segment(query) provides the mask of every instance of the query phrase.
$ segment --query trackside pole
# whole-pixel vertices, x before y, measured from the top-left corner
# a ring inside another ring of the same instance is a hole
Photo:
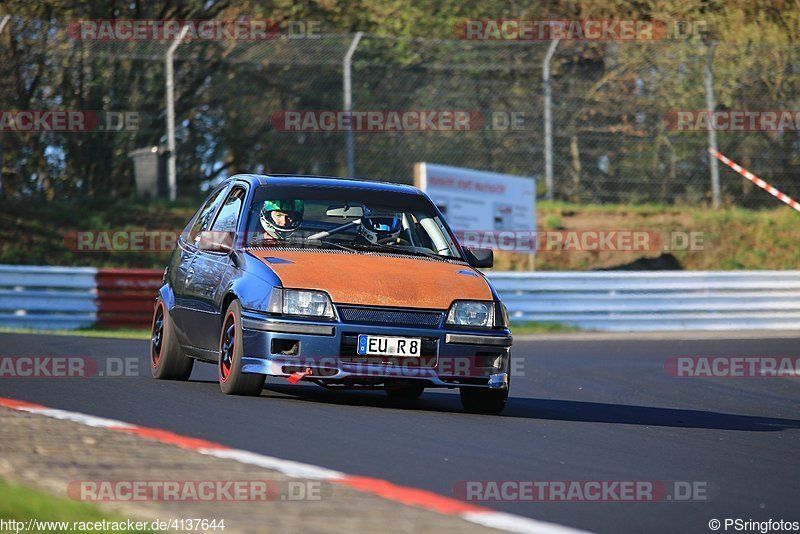
[[[166,53],[165,59],[166,67],[166,97],[167,123],[168,165],[168,195],[170,201],[175,201],[177,188],[176,169],[176,156],[174,94],[174,85],[173,58],[175,51],[188,32],[189,28],[188,25],[183,27],[181,33],[169,47]]]
[[[763,180],[742,167],[731,160],[718,151],[709,149],[710,154],[724,163],[741,175],[780,200],[790,206],[795,210],[800,211],[800,203],[775,188]]]
[[[352,58],[364,33],[359,31],[355,35],[349,47],[343,60],[343,103],[344,111],[348,113],[352,110]],[[346,146],[347,174],[349,178],[355,177],[355,162],[353,129],[351,120],[350,125],[346,132]]]
[[[544,98],[544,147],[545,167],[546,199],[551,202],[554,197],[553,168],[552,112],[551,62],[552,58],[559,43],[559,40],[553,40],[548,48],[547,52],[542,64],[542,70]]]
[[[706,60],[705,75],[706,101],[708,112],[713,113],[716,107],[713,89],[713,58],[717,44],[714,40],[709,47]],[[721,198],[719,176],[719,167],[716,159],[709,157],[709,162],[712,191],[712,204],[714,209],[719,209],[721,202]],[[716,128],[713,127],[708,129],[709,145],[709,150],[712,154],[718,150],[717,141]]]
[[[2,139],[0,139],[0,197],[3,193],[3,160],[4,162],[3,154]],[[11,19],[11,15],[7,13],[0,21],[0,35],[2,34],[7,24]]]

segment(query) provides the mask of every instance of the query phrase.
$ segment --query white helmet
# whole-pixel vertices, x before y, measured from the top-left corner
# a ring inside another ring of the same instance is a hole
[[[382,240],[386,239],[399,237],[402,229],[402,220],[400,214],[384,215],[374,215],[366,208],[365,208],[358,231],[360,237],[370,243],[377,243]]]

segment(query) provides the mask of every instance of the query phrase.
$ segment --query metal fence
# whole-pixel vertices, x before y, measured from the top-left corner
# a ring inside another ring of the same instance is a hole
[[[43,329],[75,329],[94,326],[109,327],[149,328],[152,318],[154,299],[162,282],[163,271],[146,269],[108,269],[38,266],[24,266],[0,265],[0,327]]]
[[[0,265],[0,327],[47,329],[74,329],[93,325],[96,321],[97,303],[96,277],[97,269],[89,268]]]
[[[163,282],[164,270],[142,269],[99,269],[96,278],[98,294],[98,301],[97,322],[99,326],[109,327],[148,328],[152,324],[154,307],[154,300]]]
[[[557,272],[550,273],[510,272],[490,272],[489,276],[509,311],[512,322],[554,322],[594,330],[620,331],[784,329],[800,331],[800,271],[699,271],[693,272]]]
[[[434,132],[357,132],[352,134],[355,174],[373,179],[410,183],[413,162],[423,161],[538,177],[546,175],[545,158],[543,67],[548,64],[552,74],[553,198],[586,203],[624,203],[711,204],[711,188],[707,131],[673,131],[667,118],[677,110],[699,110],[707,108],[706,67],[711,66],[713,97],[719,110],[795,110],[800,105],[800,50],[796,46],[719,44],[712,55],[703,40],[639,42],[561,42],[546,63],[550,42],[501,42],[394,38],[364,35],[352,52],[352,105],[354,110],[470,110],[480,113],[484,124],[468,131]],[[275,128],[273,114],[288,110],[342,110],[344,60],[355,36],[343,34],[252,42],[183,42],[174,52],[177,175],[179,196],[197,192],[198,184],[237,172],[277,172],[346,175],[348,169],[347,132],[318,131],[288,132]],[[166,145],[165,58],[170,42],[80,41],[68,36],[63,21],[33,21],[14,18],[7,24],[0,49],[0,98],[4,109],[75,109],[132,110],[141,114],[140,124],[131,131],[80,133],[22,133],[2,136],[3,184],[7,194],[125,194],[133,189],[132,165],[127,152],[144,146]],[[800,195],[800,139],[796,130],[719,132],[718,148],[790,195]],[[721,202],[751,207],[773,205],[776,201],[729,170],[721,168]],[[545,196],[548,181],[542,179],[538,191]],[[37,69],[50,73],[48,77],[31,77]]]
[[[734,271],[730,272],[561,272],[545,273],[523,272],[489,272],[489,276],[509,310],[512,322],[554,322],[594,330],[617,331],[786,329],[800,330],[800,271]],[[0,270],[0,326],[46,329],[71,329],[93,325],[99,319],[102,325],[146,328],[150,321],[155,293],[160,281],[160,271],[26,266],[1,265]]]

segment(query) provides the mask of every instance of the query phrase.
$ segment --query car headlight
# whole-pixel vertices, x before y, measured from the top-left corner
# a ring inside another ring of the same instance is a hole
[[[271,294],[267,311],[278,314],[302,316],[321,317],[332,319],[335,317],[332,303],[330,298],[326,292],[313,290],[298,290],[292,289],[274,288]]]
[[[446,324],[462,326],[487,327],[494,327],[495,311],[495,302],[471,301],[455,301],[451,306],[447,316]]]

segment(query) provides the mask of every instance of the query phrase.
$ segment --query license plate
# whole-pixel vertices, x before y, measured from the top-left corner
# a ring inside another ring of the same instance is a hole
[[[358,338],[357,355],[383,355],[405,357],[421,357],[421,346],[422,342],[421,338],[392,337],[384,336],[377,336],[361,334]]]

